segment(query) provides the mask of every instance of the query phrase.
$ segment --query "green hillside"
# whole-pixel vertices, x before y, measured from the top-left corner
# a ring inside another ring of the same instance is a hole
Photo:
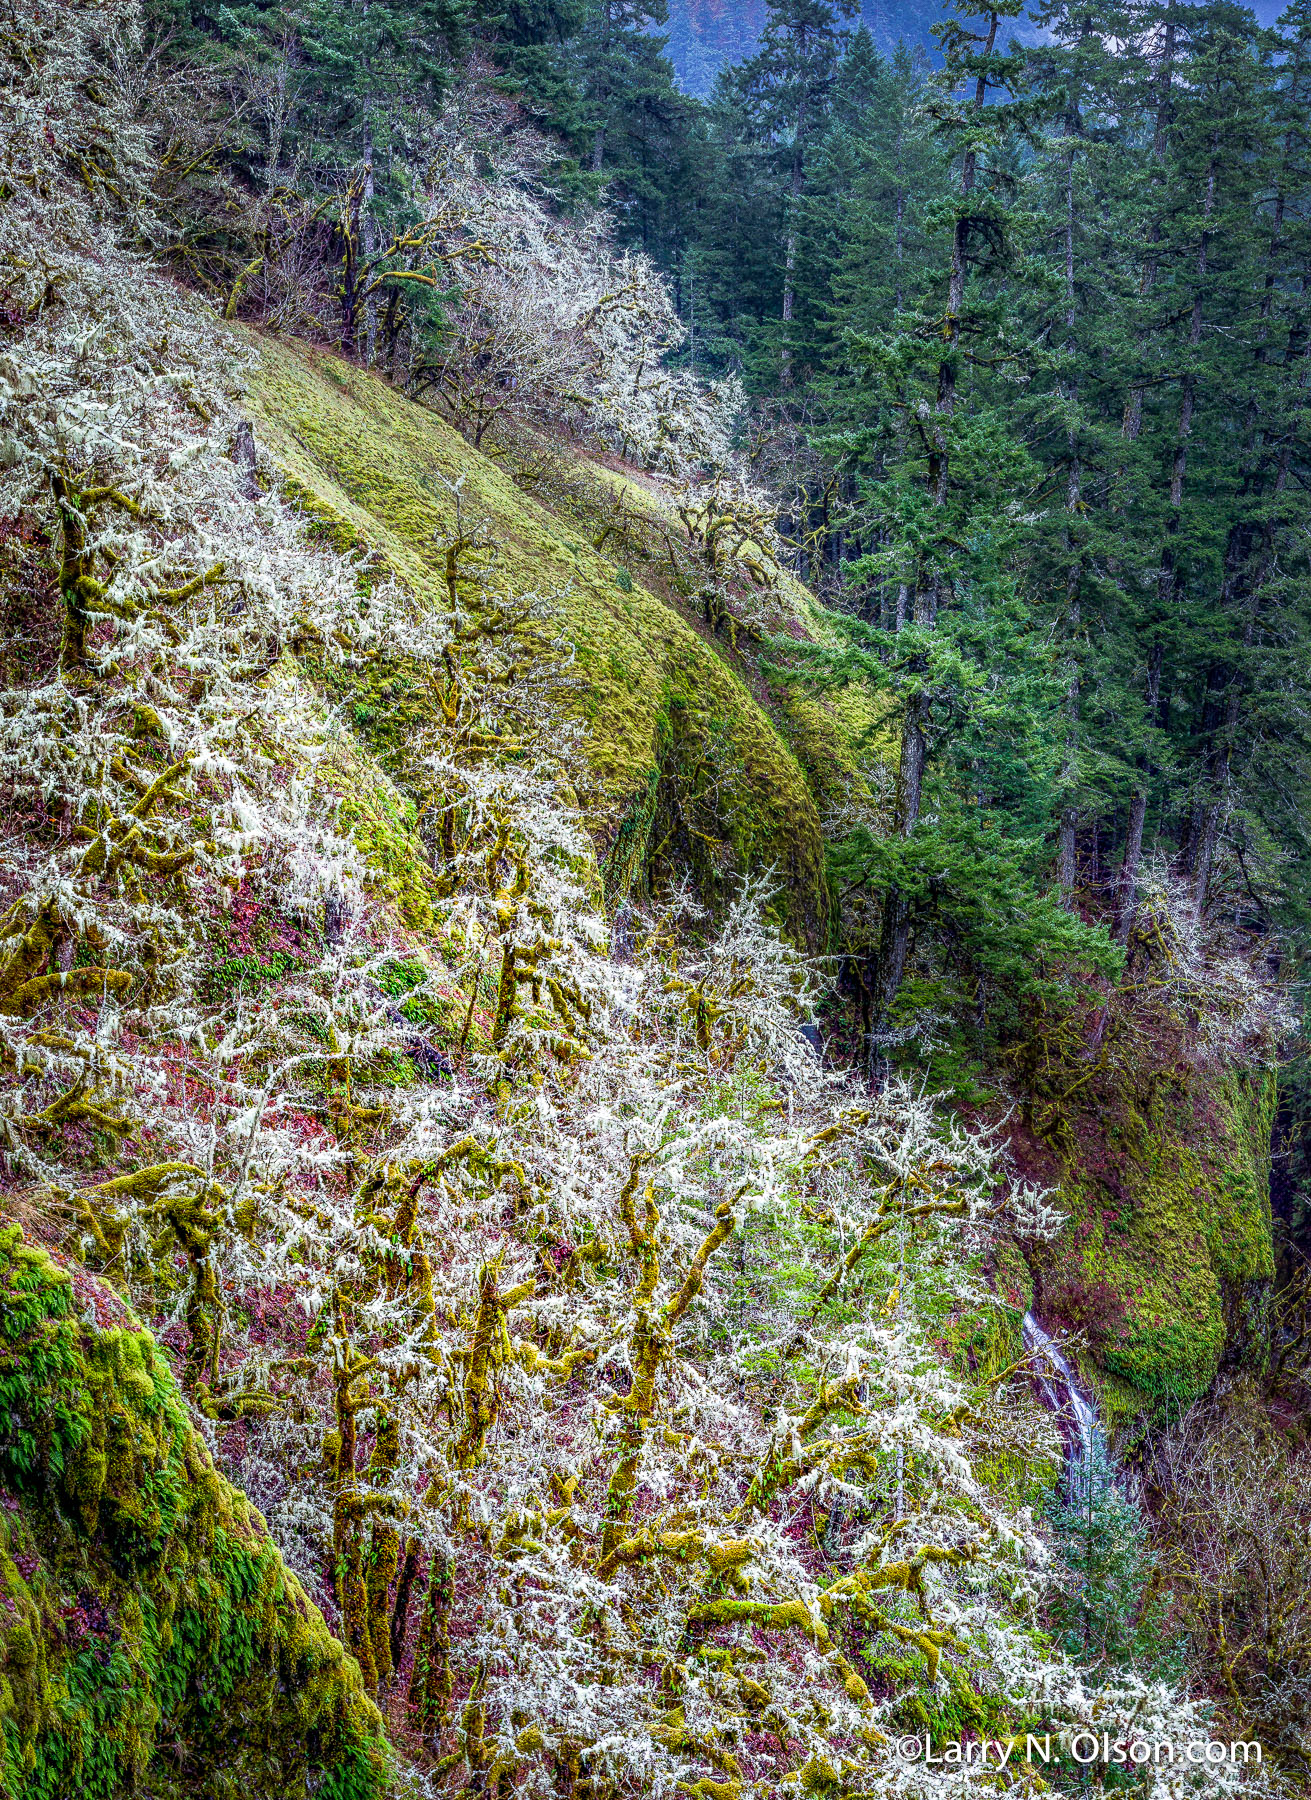
[[[722,654],[720,644],[590,543],[598,524],[584,517],[564,520],[518,488],[498,462],[475,450],[430,410],[408,400],[377,377],[303,346],[260,337],[248,401],[260,437],[283,471],[288,493],[345,547],[369,546],[434,607],[445,607],[444,560],[435,541],[453,525],[455,484],[471,528],[496,546],[495,582],[557,597],[561,633],[575,649],[574,690],[564,702],[585,727],[586,782],[580,795],[611,898],[641,884],[662,776],[680,788],[713,756],[719,786],[713,807],[724,839],[709,848],[708,879],[723,893],[742,869],[774,869],[788,928],[816,948],[827,944],[831,915],[816,797],[845,764],[854,774],[853,729],[814,702],[784,703],[775,715],[764,692],[751,692],[749,663]],[[361,735],[400,774],[410,733],[405,694],[380,685],[355,696]],[[788,583],[783,589],[803,621],[802,604]]]

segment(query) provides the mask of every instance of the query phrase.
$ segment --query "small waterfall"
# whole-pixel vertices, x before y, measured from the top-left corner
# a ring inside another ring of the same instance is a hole
[[[1055,1341],[1038,1322],[1031,1312],[1026,1312],[1022,1327],[1023,1343],[1029,1355],[1045,1400],[1060,1421],[1067,1440],[1067,1474],[1071,1487],[1076,1490],[1089,1480],[1099,1453],[1105,1450],[1104,1438],[1094,1405],[1079,1387],[1068,1361]]]

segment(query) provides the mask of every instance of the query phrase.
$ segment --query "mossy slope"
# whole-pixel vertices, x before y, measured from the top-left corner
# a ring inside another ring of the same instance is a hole
[[[270,1800],[315,1793],[323,1800],[371,1800],[387,1789],[380,1717],[364,1694],[359,1674],[271,1543],[258,1512],[216,1472],[158,1347],[109,1291],[85,1275],[70,1276],[10,1225],[0,1229],[0,1789],[6,1800],[100,1800],[120,1794]]]
[[[1137,1094],[1122,1093],[1095,1115],[1085,1113],[1065,1139],[1057,1197],[1069,1220],[1058,1242],[1035,1256],[1038,1311],[1045,1317],[1083,1330],[1090,1349],[1092,1374],[1111,1424],[1126,1426],[1148,1414],[1175,1413],[1207,1390],[1223,1359],[1248,1347],[1273,1270],[1268,1154],[1276,1083],[1270,1070],[1178,1068],[1169,1082],[1144,1079]]]
[[[877,800],[869,779],[872,762],[896,765],[897,738],[866,690],[859,686],[812,692],[776,679],[767,685],[771,714],[804,772],[822,809],[840,808],[858,800],[875,807]],[[774,570],[770,595],[745,598],[744,613],[763,610],[765,630],[779,637],[792,637],[837,649],[841,641],[831,619],[809,589],[784,565]],[[629,475],[595,465],[586,466],[594,482],[620,500],[624,509],[642,519],[647,527],[647,548],[640,567],[649,588],[691,612],[690,596],[669,579],[669,565],[650,553],[650,542],[662,539],[672,526],[668,505],[662,496]],[[745,633],[735,644],[720,644],[720,652],[733,667],[758,675]]]
[[[608,889],[616,895],[638,878],[658,810],[654,800],[663,778],[713,762],[719,828],[724,835],[719,871],[775,869],[784,924],[812,946],[826,941],[831,913],[816,799],[797,756],[739,674],[672,607],[594,551],[583,528],[557,516],[518,489],[502,467],[474,449],[429,410],[412,403],[383,381],[325,353],[261,337],[247,401],[259,436],[283,469],[288,490],[340,545],[371,545],[414,590],[443,606],[442,566],[433,541],[449,529],[455,513],[449,483],[460,482],[466,521],[489,523],[506,586],[545,593],[562,590],[561,625],[576,650],[574,709],[585,724],[590,786],[581,794]],[[363,709],[391,712],[398,740],[410,735],[402,683],[391,681],[386,694],[360,693]],[[812,743],[807,761],[823,766]],[[806,716],[812,738],[818,722]]]

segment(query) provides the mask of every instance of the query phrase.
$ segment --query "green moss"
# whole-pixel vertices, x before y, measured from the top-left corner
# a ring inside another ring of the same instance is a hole
[[[317,765],[317,780],[338,796],[337,819],[341,831],[350,835],[370,872],[372,885],[392,902],[406,927],[417,932],[431,931],[434,924],[432,893],[434,885],[430,862],[415,828],[414,806],[362,746],[343,736],[332,743]]]
[[[1235,1070],[1192,1074],[1183,1086],[1157,1092],[1147,1107],[1129,1097],[1108,1111],[1097,1136],[1073,1134],[1058,1199],[1069,1220],[1058,1243],[1035,1258],[1044,1311],[1085,1331],[1091,1352],[1086,1372],[1099,1387],[1113,1422],[1126,1429],[1131,1421],[1186,1405],[1208,1389],[1227,1350],[1250,1336],[1274,1272],[1268,1187],[1270,1132],[1275,1094],[1273,1073]]]
[[[95,1307],[123,1309],[88,1277],[73,1279],[8,1226],[0,1237],[0,1546],[0,1789],[6,1800],[99,1800],[141,1788],[155,1795],[298,1797],[310,1791],[366,1800],[388,1791],[387,1764],[379,1715],[364,1693],[360,1676],[272,1545],[258,1513],[217,1474],[154,1340],[130,1318],[107,1330],[89,1322]]]
[[[996,1244],[991,1255],[992,1284],[997,1295],[1011,1308],[1018,1319],[1022,1320],[1023,1314],[1032,1309],[1034,1292],[1033,1276],[1017,1244],[1011,1238],[1001,1238]]]
[[[320,673],[311,666],[302,669],[290,655],[282,656],[275,679],[288,691],[289,706],[296,708],[307,698],[320,709],[319,736],[312,758],[302,758],[297,774],[312,781],[319,802],[331,805],[335,827],[352,839],[367,869],[370,887],[391,904],[406,927],[419,932],[431,931],[434,921],[432,901],[433,876],[426,851],[417,833],[415,808],[376,756],[367,722],[356,718],[356,731],[344,731],[319,700],[305,694],[306,676]],[[338,701],[350,696],[340,686],[330,696]],[[355,711],[372,716],[372,706],[356,705]],[[319,689],[331,684],[319,679]]]
[[[980,1384],[1002,1379],[1017,1367],[1024,1355],[1022,1320],[1029,1301],[1022,1306],[999,1302],[954,1313],[942,1333],[942,1343],[956,1372],[967,1382]],[[1005,1450],[992,1453],[980,1450],[975,1453],[974,1466],[978,1478],[989,1488],[1015,1505],[1039,1509],[1060,1478],[1060,1463],[1022,1456]],[[1003,1295],[1018,1277],[1006,1259],[1004,1279],[996,1269],[993,1282]],[[1021,1261],[1013,1247],[994,1257],[994,1265],[1008,1256]]]
[[[951,1363],[965,1379],[987,1380],[1014,1366],[1023,1353],[1022,1336],[1022,1312],[1008,1305],[999,1303],[959,1314],[949,1325],[945,1335]]]
[[[1041,1714],[1020,1707],[987,1689],[969,1669],[944,1659],[941,1684],[936,1691],[926,1689],[921,1676],[917,1682],[915,1662],[901,1654],[880,1654],[877,1648],[864,1654],[866,1663],[890,1686],[910,1689],[908,1696],[897,1705],[891,1718],[901,1731],[931,1736],[935,1755],[943,1756],[945,1746],[982,1738],[1003,1742],[1031,1731],[1042,1732]]]
[[[871,806],[875,803],[865,766],[869,753],[879,751],[879,740],[875,739],[857,693],[816,697],[781,683],[774,685],[774,699],[782,728],[824,812],[859,801]]]
[[[860,688],[813,695],[783,683],[773,683],[769,693],[771,715],[800,764],[812,791],[823,808],[874,802],[868,773],[871,762],[895,762],[897,742],[877,711],[870,695]],[[774,590],[767,603],[769,630],[835,646],[839,641],[828,616],[803,583],[784,567],[776,570]],[[603,495],[621,494],[625,509],[645,525],[648,543],[662,543],[672,521],[662,498],[635,479],[604,467],[584,467]],[[671,577],[667,556],[647,555],[647,586],[690,621],[698,617]],[[756,674],[748,639],[739,639],[738,653],[722,652],[751,678]]]
[[[262,339],[249,401],[261,436],[286,472],[286,486],[336,544],[370,547],[420,595],[445,603],[435,540],[449,528],[455,508],[446,482],[461,481],[466,519],[487,522],[506,584],[521,591],[559,592],[562,630],[576,648],[574,712],[585,724],[590,783],[580,796],[611,894],[620,894],[639,872],[654,770],[669,769],[671,701],[683,707],[683,743],[713,740],[722,761],[728,818],[723,835],[723,875],[738,868],[775,869],[786,928],[815,945],[827,940],[831,911],[816,804],[797,757],[742,678],[666,603],[634,581],[627,591],[614,580],[614,565],[513,484],[504,470],[472,448],[435,416],[369,374],[305,347]],[[422,695],[405,691],[403,670],[378,668],[347,698],[355,728],[394,776],[399,772],[387,749],[402,753],[407,711],[421,706]],[[385,856],[373,819],[375,858]]]

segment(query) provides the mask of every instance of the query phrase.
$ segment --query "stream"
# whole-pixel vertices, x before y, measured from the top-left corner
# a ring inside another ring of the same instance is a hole
[[[1022,1326],[1023,1342],[1046,1403],[1057,1416],[1066,1439],[1066,1469],[1071,1489],[1076,1491],[1089,1480],[1095,1455],[1105,1452],[1105,1441],[1094,1403],[1082,1392],[1067,1359],[1056,1342],[1037,1321],[1032,1312],[1026,1312]]]

